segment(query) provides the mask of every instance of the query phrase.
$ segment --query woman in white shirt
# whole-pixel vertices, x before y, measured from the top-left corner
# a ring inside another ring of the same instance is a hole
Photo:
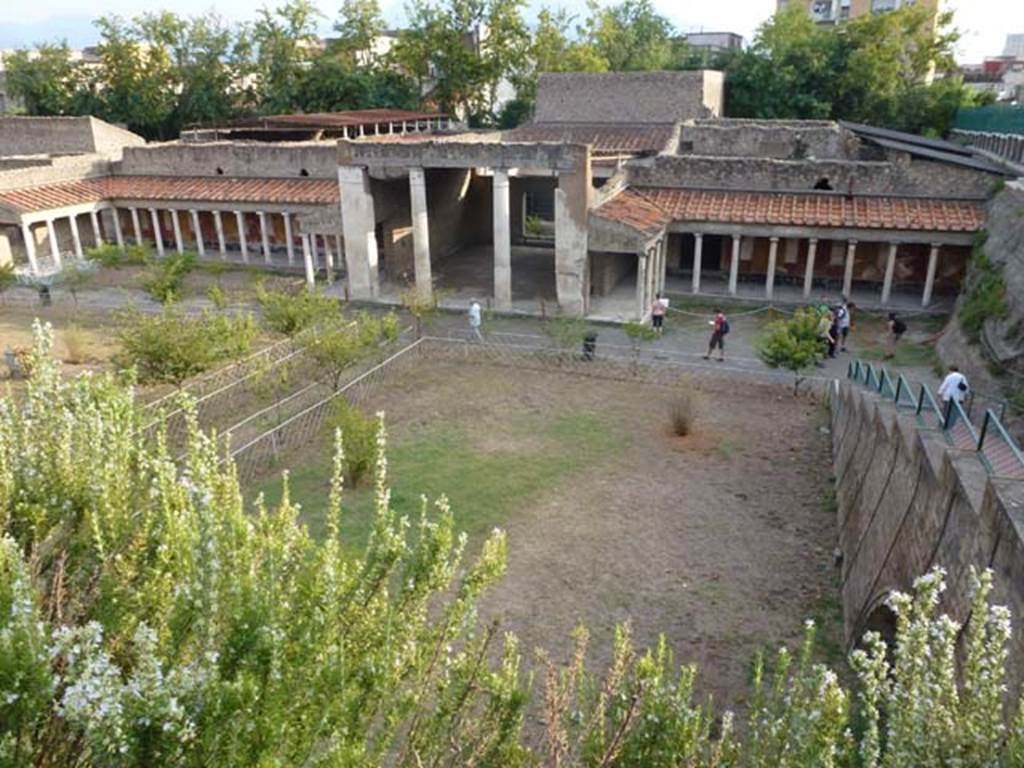
[[[950,366],[949,372],[940,386],[938,393],[943,403],[947,403],[951,401],[962,402],[966,395],[969,389],[967,379],[959,370],[957,366]]]

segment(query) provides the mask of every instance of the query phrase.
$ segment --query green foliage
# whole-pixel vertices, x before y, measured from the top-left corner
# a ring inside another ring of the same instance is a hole
[[[802,379],[801,373],[816,364],[823,356],[823,343],[819,334],[819,325],[821,318],[818,312],[812,309],[800,309],[792,319],[776,321],[768,325],[765,334],[756,341],[756,351],[760,359],[770,368],[792,371],[795,375],[794,394],[796,394]]]
[[[289,336],[293,336],[321,321],[327,321],[340,316],[340,307],[337,300],[325,296],[318,291],[304,287],[295,294],[275,291],[267,291],[260,286],[256,292],[257,301],[260,305],[263,323],[270,329]]]
[[[335,442],[341,446],[345,479],[349,487],[357,487],[371,474],[377,453],[377,436],[380,420],[367,415],[356,405],[352,404],[345,397],[338,397],[328,421],[329,426],[336,437]]]
[[[380,318],[363,312],[350,321],[339,314],[321,319],[311,331],[304,350],[315,362],[319,370],[330,379],[335,390],[340,387],[342,378],[351,366],[368,355],[382,343],[393,343],[398,337],[399,333],[397,316],[392,312]]]
[[[543,331],[558,349],[564,351],[570,351],[578,347],[582,342],[584,338],[591,330],[589,325],[585,319],[567,316],[558,316],[545,322],[542,326]]]
[[[224,289],[219,285],[212,285],[207,292],[207,296],[217,310],[223,310],[227,307],[228,299]]]
[[[252,315],[247,313],[234,316],[205,312],[197,316],[187,316],[177,306],[169,305],[160,314],[150,315],[130,309],[119,313],[117,337],[121,347],[116,360],[122,368],[134,368],[141,381],[167,382],[179,386],[185,381],[223,361],[241,356],[249,351],[256,334]]]
[[[985,251],[986,236],[982,235],[975,242],[964,288],[961,297],[958,313],[960,324],[969,339],[978,342],[985,322],[990,319],[1003,319],[1008,316],[1009,310],[1006,300],[1006,283],[1001,271],[989,258]]]
[[[525,220],[525,232],[527,236],[534,238],[539,238],[545,235],[544,221],[539,216],[533,215],[528,215]]]
[[[143,289],[162,304],[168,304],[180,299],[185,278],[196,266],[196,254],[188,252],[171,255],[152,266],[147,277],[143,282]]]
[[[68,261],[63,267],[56,277],[55,284],[70,292],[76,307],[78,302],[78,293],[89,285],[95,276],[95,264],[90,261]]]
[[[13,264],[0,265],[0,302],[4,302],[4,294],[11,288],[17,284],[17,276],[15,273],[15,269]]]
[[[87,249],[86,256],[89,260],[97,262],[105,268],[118,268],[124,266],[143,266],[149,264],[152,259],[152,252],[148,246],[139,244],[120,247],[114,244],[108,243],[103,245]]]
[[[629,322],[622,325],[622,330],[634,343],[649,342],[656,340],[658,337],[658,333],[652,326],[645,323]]]
[[[410,286],[400,293],[399,299],[403,308],[413,316],[415,323],[415,335],[417,339],[422,337],[423,328],[439,313],[439,301],[437,289],[433,287],[428,294],[418,289],[414,286]]]

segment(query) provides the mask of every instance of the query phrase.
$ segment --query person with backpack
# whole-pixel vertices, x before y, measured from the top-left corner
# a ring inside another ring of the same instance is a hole
[[[724,362],[724,342],[731,329],[728,321],[721,309],[716,308],[713,320],[708,322],[712,327],[712,333],[710,338],[708,350],[704,357],[705,360],[709,360],[717,346],[719,353],[719,362]]]
[[[888,316],[887,327],[888,331],[887,342],[887,350],[884,359],[893,359],[899,343],[907,329],[905,322],[898,318],[895,312],[891,312]]]
[[[959,368],[955,365],[950,365],[948,373],[940,386],[938,393],[943,404],[943,410],[948,413],[948,410],[952,402],[962,403],[966,396],[969,390],[968,380],[964,374],[960,373]]]
[[[836,308],[835,312],[838,330],[838,341],[840,345],[840,352],[847,352],[847,340],[849,336],[851,328],[851,305],[846,297],[842,297],[840,305]]]

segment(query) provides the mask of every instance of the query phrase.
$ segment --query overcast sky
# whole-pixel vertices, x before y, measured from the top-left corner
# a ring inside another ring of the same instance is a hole
[[[38,41],[65,38],[75,47],[95,43],[95,35],[90,25],[91,16],[114,13],[130,16],[142,8],[160,8],[160,2],[140,4],[138,0],[92,0],[88,5],[89,14],[82,14],[82,0],[37,0],[27,3],[16,0],[0,0],[0,48],[28,45]],[[1002,53],[1006,33],[1024,33],[1024,0],[946,0],[957,13],[957,25],[965,32],[959,56],[962,61],[971,62]],[[656,6],[683,31],[700,30],[735,31],[749,39],[756,27],[771,14],[776,0],[654,0]],[[200,13],[213,9],[228,19],[248,19],[261,0],[175,0],[165,5],[182,14]],[[404,0],[381,0],[388,22],[399,25],[402,21]],[[530,18],[540,5],[565,6],[576,11],[584,7],[584,0],[530,0]],[[336,0],[316,0],[328,19],[333,17],[340,3]],[[330,28],[325,20],[324,32]]]

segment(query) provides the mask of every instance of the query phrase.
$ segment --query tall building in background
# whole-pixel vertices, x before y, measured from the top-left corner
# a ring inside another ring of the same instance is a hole
[[[920,3],[936,12],[936,16],[941,7],[942,0],[777,0],[777,11],[792,5],[804,7],[816,22],[828,25],[841,23],[847,20],[872,13],[881,13],[916,3]]]
[[[1018,61],[1024,60],[1024,34],[1008,34],[1007,37],[1003,57],[1007,58],[1011,58]]]

